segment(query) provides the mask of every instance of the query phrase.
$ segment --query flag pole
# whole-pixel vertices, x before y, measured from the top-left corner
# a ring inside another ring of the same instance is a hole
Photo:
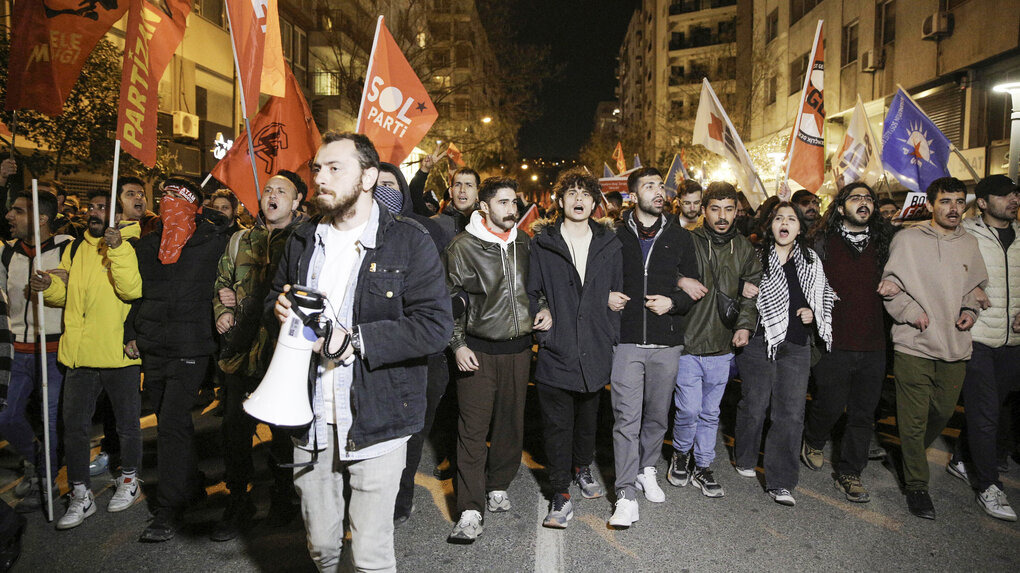
[[[372,73],[375,54],[379,39],[381,28],[383,24],[384,17],[380,15],[377,21],[377,25],[371,50],[368,63],[366,69],[366,75],[356,123],[356,127],[355,131],[358,133],[363,133],[361,122],[364,106],[366,99],[366,95],[370,85],[369,76]]]
[[[115,219],[117,209],[116,208],[118,199],[117,192],[119,173],[119,162],[121,147],[121,142],[119,138],[115,140],[115,147],[113,163],[113,174],[111,186],[111,196],[110,201],[107,207],[109,215],[109,227],[116,228]]]
[[[9,157],[13,160],[15,157],[16,133],[17,133],[17,119],[18,111],[14,110],[12,113],[11,132],[12,137],[10,144],[10,153]]]
[[[248,151],[254,179],[257,200],[261,203],[261,189],[257,169],[249,120],[247,113],[247,109],[245,91],[237,53],[236,43],[234,37],[232,24],[230,20],[230,9],[224,11],[227,17],[232,49],[234,65],[238,77],[239,87],[239,94],[245,131],[247,137]]]
[[[52,478],[52,467],[50,453],[50,436],[48,378],[48,362],[46,352],[46,334],[44,310],[44,293],[40,290],[37,294],[37,344],[39,351],[41,372],[43,432],[44,436],[45,476],[45,497],[47,504],[47,521],[53,521]],[[35,248],[34,265],[36,270],[42,270],[42,247],[39,226],[39,212],[38,179],[33,179],[32,186],[34,233]],[[63,280],[58,277],[52,280]]]
[[[967,159],[962,154],[958,148],[951,142],[949,142],[949,149],[960,159],[972,176],[975,182],[976,183],[980,182],[981,178]],[[897,88],[904,93],[908,100],[912,103],[926,116],[928,116],[921,107],[912,97],[907,90],[904,89],[901,84],[897,84]],[[948,164],[946,168],[948,172]]]

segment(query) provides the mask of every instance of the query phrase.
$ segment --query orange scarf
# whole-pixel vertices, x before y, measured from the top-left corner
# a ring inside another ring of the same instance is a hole
[[[162,199],[160,211],[163,227],[158,257],[162,264],[172,264],[177,262],[184,246],[192,236],[196,228],[195,216],[198,212],[199,206],[192,202],[175,197],[167,196]]]

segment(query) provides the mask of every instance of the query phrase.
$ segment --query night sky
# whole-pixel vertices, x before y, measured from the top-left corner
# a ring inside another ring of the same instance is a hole
[[[550,45],[553,59],[564,64],[563,75],[546,83],[540,96],[544,111],[540,119],[524,126],[520,133],[520,153],[522,157],[575,158],[593,128],[595,110],[599,101],[614,99],[616,58],[631,16],[638,5],[639,0],[519,0],[517,13],[522,15],[520,41]]]

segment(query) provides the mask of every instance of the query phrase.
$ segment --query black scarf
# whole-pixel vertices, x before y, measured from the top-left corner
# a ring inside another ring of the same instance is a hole
[[[716,245],[723,245],[732,240],[737,233],[738,229],[735,223],[730,225],[729,229],[724,233],[719,233],[710,226],[706,224],[703,225],[712,243]]]
[[[638,218],[634,215],[633,219],[635,223],[639,238],[643,240],[649,240],[654,238],[657,234],[661,227],[663,218],[661,216],[656,219],[655,223],[647,228],[643,226]]]
[[[844,225],[840,225],[839,228],[840,233],[844,240],[859,253],[867,248],[870,238],[870,228],[867,228],[863,231],[848,231]]]

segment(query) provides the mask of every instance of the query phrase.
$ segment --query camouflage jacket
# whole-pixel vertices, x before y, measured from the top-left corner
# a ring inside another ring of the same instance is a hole
[[[241,229],[232,236],[224,253],[220,258],[215,289],[216,294],[223,288],[233,289],[237,302],[234,308],[227,307],[220,302],[218,295],[213,297],[214,314],[217,319],[225,312],[234,312],[234,326],[221,337],[221,349],[218,363],[222,371],[260,378],[268,367],[275,341],[262,324],[263,306],[286,242],[294,229],[308,219],[300,213],[285,229],[269,230],[261,220],[252,229]]]

